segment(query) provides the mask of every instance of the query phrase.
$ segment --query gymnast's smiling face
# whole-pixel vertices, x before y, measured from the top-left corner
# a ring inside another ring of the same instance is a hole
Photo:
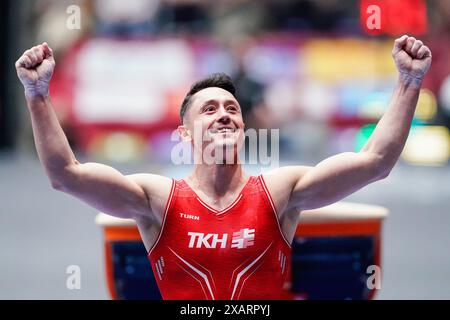
[[[191,141],[195,151],[204,154],[213,152],[220,150],[227,152],[232,152],[235,158],[243,144],[245,127],[240,106],[235,97],[228,91],[218,87],[209,87],[199,91],[192,96],[190,103],[183,118],[183,125],[178,127],[178,131],[184,141]]]

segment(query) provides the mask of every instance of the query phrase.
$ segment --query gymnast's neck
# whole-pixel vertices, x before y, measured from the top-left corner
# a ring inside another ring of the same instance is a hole
[[[239,191],[241,189],[248,179],[248,175],[243,170],[241,163],[238,162],[233,164],[197,164],[194,170],[188,178],[195,186],[211,196],[222,196],[229,192]]]

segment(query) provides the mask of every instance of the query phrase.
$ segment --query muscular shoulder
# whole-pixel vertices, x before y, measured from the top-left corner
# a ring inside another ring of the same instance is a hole
[[[152,212],[157,216],[162,217],[165,206],[171,190],[172,184],[172,178],[154,174],[140,173],[139,174],[127,175],[127,178],[132,180],[142,188],[146,194],[150,204]]]
[[[283,166],[285,167],[276,168],[264,173],[263,177],[267,185],[274,189],[280,189],[284,191],[292,190],[292,189],[302,176],[312,168],[308,166]]]
[[[302,177],[312,167],[306,166],[286,166],[278,168],[266,172],[262,175],[269,191],[272,197],[279,215],[288,209],[287,206],[292,192],[296,184]]]

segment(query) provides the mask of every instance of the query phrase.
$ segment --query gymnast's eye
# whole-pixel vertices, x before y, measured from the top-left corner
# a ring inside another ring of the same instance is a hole
[[[238,108],[234,105],[230,105],[227,107],[227,111],[236,112],[238,111]]]
[[[204,107],[203,112],[213,112],[215,110],[215,106],[211,105],[207,105],[209,106]]]

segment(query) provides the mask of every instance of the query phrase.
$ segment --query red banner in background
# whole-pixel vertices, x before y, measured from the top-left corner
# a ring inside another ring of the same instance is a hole
[[[363,30],[368,34],[374,35],[385,34],[395,36],[403,34],[416,35],[424,35],[427,31],[427,19],[426,4],[424,0],[360,0],[360,23]]]

